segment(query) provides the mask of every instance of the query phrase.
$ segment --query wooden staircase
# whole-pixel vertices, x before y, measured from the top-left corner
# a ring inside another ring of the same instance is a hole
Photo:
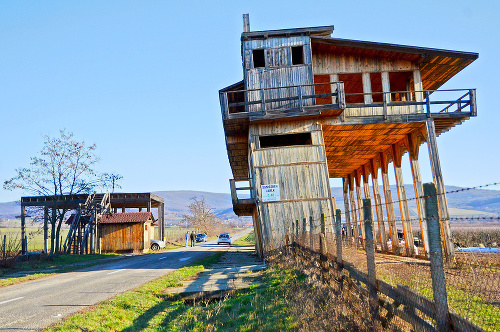
[[[64,251],[67,253],[79,254],[92,253],[96,248],[97,226],[96,228],[97,222],[103,214],[111,210],[110,193],[102,194],[91,193],[87,198],[86,202],[78,208],[70,228],[64,244]]]

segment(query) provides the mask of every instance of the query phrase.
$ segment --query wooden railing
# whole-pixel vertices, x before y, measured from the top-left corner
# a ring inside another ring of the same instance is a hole
[[[250,179],[230,179],[231,196],[233,205],[244,204],[254,204],[255,202],[254,191],[250,183]],[[240,198],[238,195],[238,190],[239,192],[243,191],[247,191],[250,193],[244,197]],[[239,183],[244,182],[247,184],[243,187],[238,187],[237,185],[238,181]]]
[[[230,119],[239,118],[251,115],[264,116],[271,112],[294,112],[298,113],[334,109],[341,109],[345,108],[344,87],[343,82],[329,82],[323,83],[298,85],[257,89],[228,91],[220,92],[220,100],[223,119]]]
[[[476,89],[449,89],[445,90],[400,91],[363,93],[345,93],[346,103],[346,108],[355,108],[378,107],[383,109],[383,115],[385,120],[390,114],[390,107],[401,106],[423,106],[421,110],[424,110],[428,117],[431,117],[431,113],[448,113],[457,112],[455,113],[470,112],[471,116],[477,116],[476,97]],[[462,95],[459,97],[440,97],[446,94],[451,94]],[[359,103],[349,102],[360,97],[365,101]],[[381,101],[373,102],[377,99]],[[443,104],[444,108],[440,109]]]

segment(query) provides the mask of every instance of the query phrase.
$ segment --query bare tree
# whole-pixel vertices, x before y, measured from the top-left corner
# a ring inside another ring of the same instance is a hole
[[[3,187],[7,190],[19,189],[30,194],[40,196],[55,196],[90,193],[97,187],[109,185],[110,175],[103,176],[96,173],[93,168],[99,160],[95,153],[96,145],[88,145],[83,141],[79,142],[74,139],[73,133],[60,130],[60,135],[56,137],[44,136],[44,144],[38,156],[32,157],[29,167],[16,169],[16,176],[4,182]],[[50,219],[51,225],[51,255],[59,246],[60,230],[65,215],[68,211],[67,207],[55,210]],[[118,175],[114,176],[113,181],[122,177]]]
[[[192,227],[200,231],[202,231],[208,234],[213,230],[215,231],[219,229],[222,223],[220,219],[215,213],[212,208],[205,201],[205,197],[199,198],[195,196],[191,198],[192,202],[188,207],[190,213],[183,216],[184,220]]]

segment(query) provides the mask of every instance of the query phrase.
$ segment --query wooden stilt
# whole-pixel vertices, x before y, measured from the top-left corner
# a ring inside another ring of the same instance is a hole
[[[379,230],[379,240],[381,244],[381,248],[382,252],[387,252],[387,239],[384,220],[383,209],[382,205],[379,185],[378,180],[378,168],[376,164],[378,162],[373,159],[370,161],[370,165],[372,177],[372,186],[374,194],[373,200],[377,217],[377,221]]]
[[[402,154],[399,147],[396,145],[392,145],[393,155],[393,161],[396,183],[398,193],[398,197],[402,220],[406,251],[406,256],[413,256],[414,254],[413,235],[412,231],[409,211],[403,177],[401,166],[401,160]]]
[[[356,248],[357,248],[359,243],[358,222],[357,223],[358,218],[357,214],[356,201],[354,191],[354,180],[352,175],[348,175],[349,185],[349,192],[351,207],[351,213],[353,225],[352,224],[353,230],[352,236],[354,237],[354,243]],[[348,228],[347,232],[351,232],[350,228],[349,230]]]
[[[400,253],[399,243],[395,219],[395,215],[391,190],[388,175],[388,166],[389,162],[387,154],[385,152],[380,155],[382,174],[383,185],[386,208],[389,227],[389,233],[391,238],[392,250],[395,254],[399,255]]]
[[[418,214],[423,243],[424,247],[424,251],[423,255],[427,255],[429,251],[428,239],[427,230],[427,225],[423,219],[425,215],[424,197],[423,188],[419,164],[418,160],[419,150],[419,142],[417,137],[413,134],[408,134],[409,156],[411,167],[413,179]]]
[[[363,247],[364,249],[364,228],[362,224],[363,219],[362,200],[363,199],[361,189],[361,172],[357,169],[354,173],[355,180],[356,186],[356,192],[358,212],[358,220],[360,221],[361,239],[360,238]]]
[[[351,238],[351,234],[350,229],[351,231],[351,226],[349,202],[349,183],[348,178],[343,178],[343,186],[344,206],[345,211],[346,229],[346,239],[348,243]]]
[[[370,192],[369,183],[370,169],[369,164],[362,167],[362,171],[361,172],[363,184],[364,196],[365,199],[370,199],[371,201],[371,196]],[[362,227],[363,229],[363,238],[365,238],[364,227]],[[374,243],[376,249],[376,240]],[[371,211],[372,217],[373,215],[373,211]],[[370,204],[370,209],[372,208]]]
[[[437,145],[435,127],[433,119],[428,119],[426,123],[427,143],[429,152],[429,156],[433,175],[434,182],[436,186],[442,233],[443,241],[443,246],[446,259],[449,263],[453,259],[454,253],[453,244],[451,238],[451,230],[449,224],[449,214],[445,188],[441,169]]]

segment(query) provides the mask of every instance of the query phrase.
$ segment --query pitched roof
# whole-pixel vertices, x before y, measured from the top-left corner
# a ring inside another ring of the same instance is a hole
[[[154,218],[151,212],[127,212],[125,213],[114,213],[104,214],[101,219],[99,223],[142,223],[146,222],[150,220],[154,221]]]

